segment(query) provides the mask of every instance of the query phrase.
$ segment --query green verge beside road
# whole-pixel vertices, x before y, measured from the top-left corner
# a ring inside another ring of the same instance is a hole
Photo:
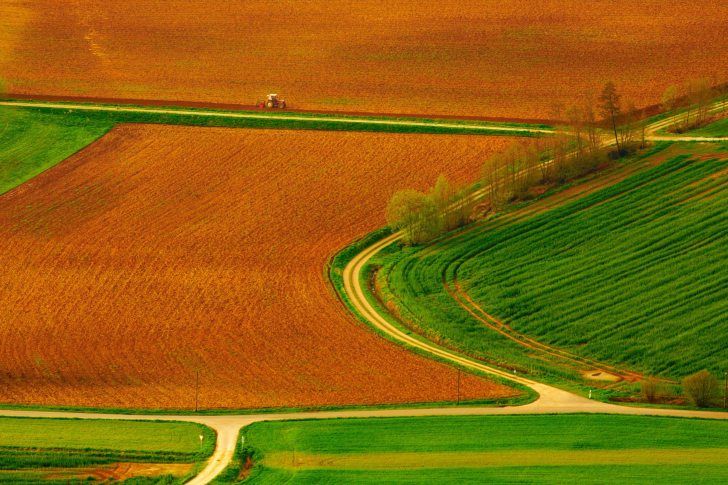
[[[728,366],[725,339],[728,329],[724,317],[728,303],[728,267],[724,256],[728,250],[728,219],[724,218],[728,200],[726,144],[705,145],[689,144],[661,144],[639,161],[645,169],[594,192],[520,219],[497,219],[473,226],[460,234],[425,247],[408,248],[388,256],[381,273],[389,295],[415,324],[486,359],[513,362],[526,372],[535,368],[553,375],[562,363],[547,364],[545,354],[518,344],[475,319],[449,292],[459,288],[486,312],[505,324],[506,328],[582,357],[665,378],[680,378],[705,367],[717,374]],[[575,371],[565,371],[566,377],[580,377]]]
[[[117,105],[108,105],[51,103],[5,100],[6,106],[38,113],[54,114],[94,121],[116,124],[121,123],[145,123],[216,127],[319,130],[443,134],[492,135],[532,137],[552,134],[552,128],[544,125],[534,125],[511,123],[497,123],[462,120],[412,119],[309,114],[303,113],[267,112],[248,112],[167,107],[169,108]]]
[[[392,235],[391,228],[384,227],[351,244],[332,257],[328,265],[328,277],[339,299],[362,323],[368,321],[359,313],[350,300],[344,287],[343,270],[355,256],[364,249]],[[523,405],[532,402],[538,398],[538,394],[527,386],[490,374],[481,373],[471,369],[455,366],[465,371],[499,383],[515,389],[521,394],[516,397],[483,400],[467,401],[467,404],[485,406]],[[403,326],[389,314],[371,294],[366,294],[368,299],[381,315],[389,318],[390,322],[415,338],[430,342]],[[424,357],[449,365],[453,365],[453,363],[417,348],[404,344],[407,349]],[[368,325],[370,329],[379,335],[399,345],[404,345],[391,336],[372,325]],[[426,407],[458,405],[454,402],[445,402],[443,403],[428,403]],[[361,278],[368,280],[371,275],[371,267],[362,273]],[[368,281],[362,281],[363,288],[368,285]]]
[[[246,446],[239,446],[236,456],[238,463],[237,473],[229,473],[218,478],[215,483],[234,483],[242,474],[250,485],[325,483],[329,484],[424,483],[464,484],[472,483],[525,484],[693,484],[698,470],[701,483],[720,480],[728,474],[728,443],[725,439],[728,423],[689,419],[578,414],[576,415],[427,417],[264,422],[252,424],[242,430]]]
[[[715,122],[702,127],[696,130],[689,132],[686,136],[707,137],[728,137],[728,118],[724,118]]]
[[[215,432],[202,424],[190,423],[27,418],[0,418],[0,483],[46,484],[59,483],[81,483],[82,475],[90,469],[103,469],[117,463],[148,463],[159,464],[182,463],[193,464],[185,476],[176,477],[166,474],[155,477],[129,479],[129,483],[142,485],[183,483],[198,472],[215,447]],[[58,477],[65,474],[63,479],[53,479],[48,476]]]

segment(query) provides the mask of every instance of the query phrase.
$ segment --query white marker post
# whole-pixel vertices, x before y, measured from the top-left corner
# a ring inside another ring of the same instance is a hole
[[[592,397],[592,390],[590,390],[589,393],[589,399],[593,398]]]
[[[203,435],[199,435],[200,443],[200,452],[202,452],[202,449],[204,437]]]

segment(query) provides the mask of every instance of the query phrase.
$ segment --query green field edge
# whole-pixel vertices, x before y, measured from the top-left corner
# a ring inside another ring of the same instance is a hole
[[[62,463],[65,457],[76,457],[102,461],[87,466],[99,466],[107,463],[183,463],[192,465],[190,471],[184,475],[173,479],[171,484],[185,484],[201,472],[216,449],[217,433],[213,428],[201,423],[185,421],[165,420],[127,420],[126,423],[138,423],[146,425],[163,425],[176,424],[197,427],[203,439],[199,450],[194,452],[154,451],[130,449],[115,449],[78,446],[79,447],[63,447],[55,446],[47,448],[40,448],[33,446],[0,446],[0,456],[20,452],[25,452],[31,456],[35,453],[51,453],[55,455],[59,455]],[[115,425],[107,419],[101,418],[97,419],[54,417],[8,416],[0,416],[1,419],[33,421],[98,422]],[[42,465],[0,470],[4,473],[29,473],[55,467],[41,464]]]
[[[194,108],[184,108],[173,106],[152,106],[62,102],[49,102],[6,99],[0,100],[0,105],[10,108],[34,110],[45,112],[61,112],[65,109],[51,106],[58,105],[68,106],[69,110],[65,115],[76,115],[88,112],[107,115],[107,119],[118,119],[117,123],[144,123],[220,127],[300,129],[334,131],[350,131],[469,135],[526,137],[547,136],[552,133],[531,132],[527,130],[552,130],[553,126],[466,120],[372,116],[360,116],[329,114],[253,111],[243,111]],[[500,130],[496,128],[522,128],[516,131]],[[9,103],[31,104],[34,106],[15,106]],[[435,126],[444,123],[457,126]],[[311,118],[309,121],[294,118]],[[406,123],[418,123],[414,127]],[[233,115],[241,115],[246,117],[237,118]],[[108,108],[118,108],[117,112]],[[97,111],[93,108],[106,108]],[[162,111],[172,111],[175,113],[166,113]]]
[[[354,308],[343,289],[343,277],[336,274],[339,267],[341,273],[347,263],[359,252],[392,234],[391,228],[384,227],[358,240],[332,257],[329,266],[329,276],[339,298],[354,316],[379,335],[413,352],[487,378],[494,379],[494,375],[475,372],[400,342],[371,324]],[[554,375],[518,374],[537,382],[549,385],[582,397],[588,397],[593,400],[610,404],[629,407],[647,407],[659,409],[690,410],[706,410],[698,407],[612,401],[611,398],[629,396],[634,394],[616,389],[593,386],[585,379],[581,382],[573,381]],[[371,293],[368,278],[377,258],[382,258],[383,253],[391,254],[402,251],[390,249],[398,243],[395,242],[375,253],[363,269],[359,279],[366,299],[388,322],[411,337],[420,341],[463,357],[480,362],[500,370],[509,372],[513,370],[506,361],[504,366],[487,361],[481,357],[463,353],[457,348],[457,344],[453,343],[453,347],[446,347],[437,344],[409,328],[380,303],[379,298]],[[625,160],[605,171],[589,175],[564,185],[556,187],[531,200],[512,205],[487,221],[493,222],[515,211],[574,187],[611,174],[614,170],[624,169],[626,165],[636,162],[655,152],[664,150],[674,143],[699,144],[704,142],[671,140],[656,142],[647,152],[636,157]],[[444,235],[428,244],[433,244],[468,230],[474,224],[470,224]],[[536,392],[511,380],[497,378],[495,380],[511,387],[528,389],[532,393]],[[728,409],[710,407],[711,411],[728,412]],[[339,259],[346,261],[342,265]]]
[[[261,422],[249,424],[241,428],[237,437],[235,450],[230,463],[224,470],[211,481],[209,485],[226,485],[238,483],[247,483],[252,482],[266,473],[274,470],[260,465],[265,456],[261,449],[253,445],[247,444],[243,441],[246,434],[251,427]],[[517,416],[521,418],[529,417],[538,418],[549,416],[603,416],[607,417],[622,416],[609,413],[572,412],[574,413],[530,413],[514,415],[504,415],[499,417]],[[638,415],[629,417],[665,420],[698,421],[713,421],[709,418],[695,417],[661,416],[656,415],[642,416]],[[350,417],[342,417],[340,418],[326,418],[325,421],[344,421],[361,420],[365,419],[375,425],[377,421],[397,419],[401,417],[373,417],[368,418]],[[307,418],[298,420],[294,419],[281,420],[280,422],[297,422],[322,421],[319,419]],[[422,416],[421,418],[437,419],[443,416]],[[246,476],[241,481],[241,473],[246,470]],[[245,470],[246,463],[249,459],[249,468]],[[486,419],[493,416],[482,415],[482,418]],[[474,416],[480,415],[463,415],[457,417]]]
[[[367,235],[341,250],[330,258],[327,270],[327,275],[331,285],[338,298],[354,317],[372,331],[381,337],[405,349],[423,357],[520,391],[525,394],[520,397],[472,401],[460,401],[461,405],[516,406],[525,405],[536,401],[539,397],[538,393],[529,387],[511,380],[500,377],[496,375],[480,371],[453,362],[402,342],[373,325],[355,308],[344,289],[343,270],[352,259],[364,249],[393,234],[391,228],[387,226]],[[384,318],[400,330],[420,341],[468,359],[475,359],[473,357],[436,344],[419,335],[403,325],[385,309],[381,306],[379,302],[370,292],[366,280],[368,276],[368,269],[372,265],[368,264],[360,276],[364,289],[364,294],[367,299]],[[456,404],[452,401],[448,401],[451,405]]]

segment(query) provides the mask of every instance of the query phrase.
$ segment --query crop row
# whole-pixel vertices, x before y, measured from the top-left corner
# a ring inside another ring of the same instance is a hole
[[[722,320],[728,288],[724,258],[728,243],[728,224],[723,216],[728,197],[724,172],[728,163],[722,155],[698,157],[679,156],[584,197],[521,221],[480,227],[396,262],[389,275],[390,288],[417,318],[448,338],[478,352],[498,355],[507,360],[524,361],[512,344],[467,314],[444,288],[443,283],[454,289],[457,283],[479,306],[515,331],[576,354],[648,373],[678,378],[706,367],[716,372],[728,364],[724,343],[725,324]]]
[[[86,149],[33,180],[42,190],[13,191],[0,199],[0,264],[4,269],[0,322],[1,402],[40,404],[194,409],[197,371],[199,408],[258,408],[447,401],[456,399],[457,370],[411,354],[369,332],[345,312],[324,275],[329,257],[356,238],[384,224],[382,212],[391,193],[402,187],[427,188],[440,173],[465,184],[485,156],[506,146],[508,138],[279,130],[245,130],[149,125],[121,125]],[[463,381],[462,397],[471,399],[496,397],[512,390],[474,377]]]

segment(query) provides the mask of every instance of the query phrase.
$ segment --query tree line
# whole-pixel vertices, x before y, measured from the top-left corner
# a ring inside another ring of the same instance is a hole
[[[444,175],[440,175],[435,184],[427,193],[418,192],[410,189],[401,190],[395,193],[388,203],[386,210],[386,219],[389,225],[398,230],[403,230],[403,240],[409,244],[422,244],[434,239],[467,223],[470,215],[471,204],[470,200],[471,191],[447,180]]]
[[[709,112],[711,101],[716,100],[721,104],[721,111],[724,116],[728,99],[728,73],[722,83],[714,73],[711,78],[690,79],[681,87],[674,85],[669,86],[662,95],[661,106],[666,113],[672,111],[673,125],[667,130],[674,133],[684,133],[705,125],[713,120]],[[685,116],[678,124],[675,110],[679,107],[686,107]]]
[[[526,143],[513,142],[504,152],[494,154],[485,160],[481,173],[481,180],[489,211],[494,211],[513,200],[526,200],[537,195],[539,190],[568,182],[609,166],[617,159],[646,146],[647,114],[645,110],[638,110],[632,100],[623,100],[615,84],[610,81],[605,84],[598,97],[588,95],[570,105],[552,104],[551,114],[555,119],[564,119],[565,125],[556,128],[554,136],[547,138],[536,138]],[[409,190],[397,191],[390,200],[386,210],[386,220],[394,229],[403,231],[405,244],[424,244],[470,222],[474,190],[451,184],[442,174],[427,194]],[[662,98],[661,108],[666,112],[673,111],[673,120],[677,119],[673,110],[686,105],[686,114],[679,127],[675,120],[671,130],[681,132],[693,129],[710,121],[709,110],[711,100],[718,99],[724,112],[728,101],[728,72],[726,82],[720,83],[717,76],[687,81],[681,91],[676,85],[668,87]],[[617,150],[606,150],[605,145],[607,137],[613,137]]]

